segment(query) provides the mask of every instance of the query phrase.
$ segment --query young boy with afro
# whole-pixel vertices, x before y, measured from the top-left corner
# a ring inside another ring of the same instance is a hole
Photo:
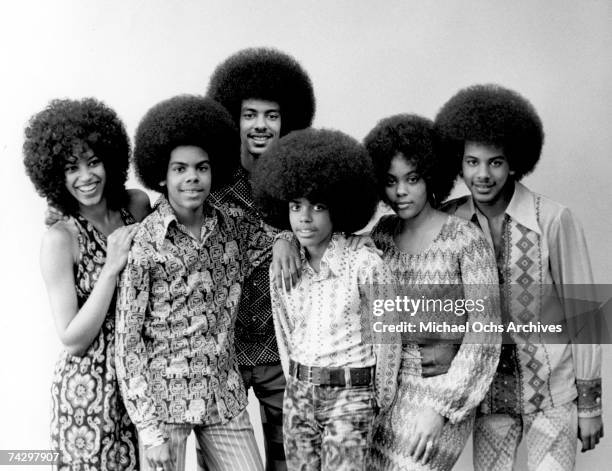
[[[365,148],[351,138],[337,131],[307,129],[294,132],[280,140],[278,145],[262,156],[254,171],[253,180],[255,198],[267,222],[275,227],[292,230],[301,247],[302,271],[301,278],[290,292],[280,288],[271,280],[272,309],[281,363],[287,380],[283,410],[284,440],[288,468],[306,470],[363,470],[375,409],[374,376],[376,357],[372,344],[368,344],[361,329],[360,304],[368,298],[364,285],[370,281],[383,283],[391,279],[380,257],[366,248],[351,250],[344,235],[365,226],[375,211],[377,196],[373,167]]]
[[[559,298],[568,300],[572,285],[592,285],[591,267],[584,237],[580,224],[566,207],[526,188],[519,180],[533,170],[540,157],[544,135],[542,124],[534,107],[517,92],[495,85],[477,85],[461,90],[444,105],[436,117],[436,126],[440,139],[442,156],[462,177],[471,194],[447,203],[445,209],[475,223],[481,228],[496,254],[502,299],[502,319],[524,324],[552,313],[558,318],[568,314]],[[594,448],[603,434],[601,414],[601,351],[600,344],[540,343],[538,337],[513,333],[503,346],[499,364],[491,389],[481,405],[474,432],[474,464],[476,470],[512,470],[517,448],[523,436],[526,441],[528,470],[574,470],[577,437],[581,439],[583,451]],[[558,296],[544,296],[537,294],[547,287],[552,288]]]
[[[238,140],[234,124],[225,109],[211,99],[194,96],[178,96],[155,105],[141,121],[136,132],[134,157],[137,175],[146,187],[162,193],[151,214],[142,223],[136,235],[121,282],[117,313],[117,369],[127,409],[138,430],[144,461],[154,470],[184,470],[185,446],[188,435],[194,430],[203,462],[211,470],[263,470],[247,411],[247,398],[237,365],[234,347],[234,325],[243,281],[253,266],[265,259],[271,249],[273,233],[239,209],[214,206],[208,199],[211,190],[228,182],[235,168],[230,156],[238,151]]]
[[[315,101],[311,82],[307,74],[294,58],[278,50],[266,48],[250,48],[235,53],[219,65],[212,75],[207,94],[227,109],[240,131],[240,151],[226,157],[239,161],[239,165],[228,184],[217,188],[210,196],[213,202],[239,208],[252,217],[262,219],[254,204],[250,176],[257,159],[284,135],[292,131],[305,128],[311,124],[315,109]],[[282,432],[282,406],[285,382],[280,363],[272,318],[268,275],[271,258],[254,269],[244,282],[236,323],[236,354],[241,374],[247,391],[251,386],[260,403],[266,458],[266,470],[282,471],[286,469]],[[286,262],[285,273],[296,272],[295,254]]]

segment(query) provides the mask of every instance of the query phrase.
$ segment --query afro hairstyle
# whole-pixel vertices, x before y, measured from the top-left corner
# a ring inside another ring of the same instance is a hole
[[[510,167],[514,172],[514,178],[517,182],[534,169],[540,157],[544,139],[543,125],[533,105],[526,99],[516,92],[495,84],[484,84],[471,86],[461,90],[443,105],[435,120],[435,128],[442,156],[458,175],[460,171],[465,142],[470,141],[502,147]]]
[[[325,203],[329,208],[334,230],[340,232],[351,233],[364,227],[376,211],[378,200],[374,170],[370,157],[364,147],[354,139],[343,133],[332,130],[318,130],[310,128],[293,132],[280,139],[274,147],[262,155],[254,169],[252,177],[254,198],[266,221],[273,226],[283,229],[291,229],[289,221],[289,202],[295,199],[304,197],[313,203]]]
[[[166,179],[171,151],[180,146],[197,146],[206,151],[211,161],[212,177],[212,189],[220,187],[229,182],[238,163],[233,156],[239,153],[240,143],[237,130],[229,114],[221,105],[209,98],[191,95],[179,95],[161,102],[151,108],[142,119],[137,128],[135,138],[134,158],[136,173],[143,185],[152,190],[165,193],[167,189],[159,184]]]
[[[377,178],[379,193],[383,201],[387,201],[385,192],[387,176],[392,159],[400,152],[406,160],[414,165],[426,184],[428,199],[434,208],[448,197],[456,179],[456,174],[448,171],[448,168],[442,165],[436,151],[435,137],[431,120],[417,115],[405,114],[399,114],[380,120],[364,139],[364,143],[372,159]]]
[[[239,123],[242,104],[243,100],[252,99],[268,100],[278,103],[281,113],[281,136],[293,131],[306,128],[311,125],[315,110],[315,100],[312,84],[308,75],[297,61],[287,54],[271,48],[248,48],[235,53],[219,65],[212,74],[209,85],[207,95],[223,105],[230,113],[237,124]]]
[[[78,201],[71,195],[66,187],[65,164],[92,153],[102,161],[106,175],[104,193],[108,206],[113,209],[118,209],[127,202],[127,192],[125,188],[130,155],[130,143],[123,124],[114,111],[103,103],[93,98],[86,98],[81,100],[63,99],[52,100],[47,107],[32,117],[25,130],[25,139],[23,147],[25,170],[39,194],[47,199],[48,203],[67,215],[77,215],[79,208]]]

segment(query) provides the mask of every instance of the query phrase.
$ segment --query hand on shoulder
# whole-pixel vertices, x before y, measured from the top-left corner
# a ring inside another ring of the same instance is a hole
[[[148,196],[144,191],[137,189],[128,189],[128,196],[129,197],[128,204],[128,209],[130,212],[138,222],[142,221],[152,210],[150,200]]]

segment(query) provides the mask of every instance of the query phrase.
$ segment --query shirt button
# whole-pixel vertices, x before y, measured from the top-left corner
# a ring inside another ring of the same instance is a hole
[[[252,316],[251,319],[252,322],[255,322],[257,320],[256,316]]]

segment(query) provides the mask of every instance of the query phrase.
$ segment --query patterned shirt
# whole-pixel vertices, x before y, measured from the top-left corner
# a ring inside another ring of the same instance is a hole
[[[117,372],[128,412],[139,431],[140,439],[146,447],[158,445],[167,439],[160,424],[206,424],[225,423],[243,410],[248,401],[235,359],[233,340],[235,319],[243,281],[251,267],[265,259],[272,243],[272,234],[260,222],[254,221],[235,208],[214,207],[205,202],[205,217],[199,240],[194,238],[178,220],[167,199],[163,195],[156,204],[155,210],[141,224],[136,233],[121,280],[117,310],[116,334]]]
[[[301,249],[302,261],[302,273],[298,284],[288,292],[277,288],[274,282],[270,282],[273,315],[282,367],[287,376],[289,369],[289,359],[308,366],[331,367],[363,367],[375,365],[376,360],[372,345],[364,342],[362,338],[360,308],[362,300],[366,295],[362,287],[367,283],[388,283],[391,277],[380,257],[366,248],[351,251],[342,235],[334,234],[320,262],[320,269],[317,274],[306,260],[304,249]]]
[[[558,319],[564,315],[564,308],[557,297],[533,295],[542,287],[553,285],[561,298],[570,299],[571,285],[592,285],[593,281],[587,248],[581,226],[567,208],[541,195],[532,192],[520,183],[515,183],[514,193],[505,213],[502,229],[502,239],[498,254],[498,269],[501,286],[502,314],[504,318],[524,323],[545,318],[551,313]],[[580,417],[593,417],[601,414],[601,348],[599,344],[584,344],[534,343],[529,339],[517,337],[515,346],[504,346],[497,373],[489,393],[482,406],[484,412],[529,413],[562,405],[578,397],[578,413]],[[472,221],[480,227],[492,248],[493,242],[487,219],[475,206],[470,195],[448,202],[445,206],[446,211]]]
[[[235,341],[238,364],[242,366],[250,366],[272,364],[277,364],[279,360],[278,350],[274,330],[270,300],[269,279],[269,267],[271,260],[271,251],[268,257],[245,278],[243,285],[242,297],[239,305],[236,326],[236,337]],[[233,183],[217,190],[210,195],[211,201],[215,204],[221,204],[239,208],[255,220],[262,218],[255,206],[248,174],[241,166],[234,176]]]

